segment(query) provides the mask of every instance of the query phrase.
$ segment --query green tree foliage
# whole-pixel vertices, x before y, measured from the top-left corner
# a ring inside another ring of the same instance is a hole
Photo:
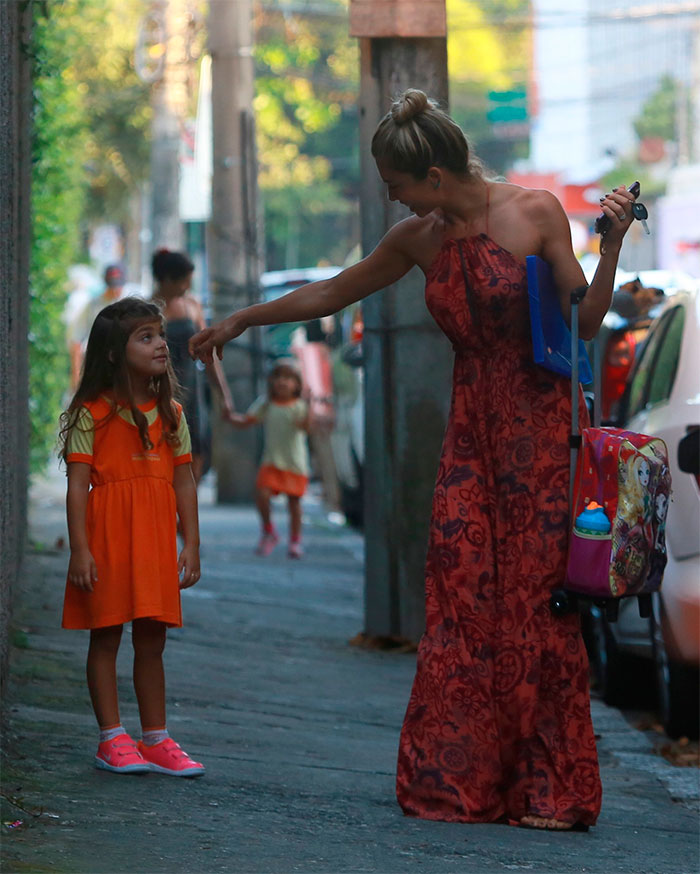
[[[33,35],[33,53],[35,60],[34,95],[34,123],[32,187],[33,235],[30,275],[30,460],[32,472],[41,470],[46,464],[55,436],[62,396],[67,384],[68,363],[61,316],[65,304],[67,270],[79,251],[79,230],[85,196],[85,180],[82,162],[87,143],[86,118],[80,95],[76,90],[70,74],[71,60],[78,48],[78,39],[69,17],[60,14],[70,3],[45,5],[47,13],[36,17]]]
[[[665,75],[661,78],[657,90],[647,99],[634,123],[634,129],[640,140],[649,137],[659,137],[666,141],[672,141],[676,139],[676,111],[679,94],[679,85],[671,75]]]
[[[530,45],[529,0],[446,0],[448,36],[448,55],[450,94],[450,112],[467,134],[473,148],[491,170],[504,173],[515,158],[527,156],[527,134],[516,138],[502,137],[487,119],[489,91],[500,91],[525,87],[528,79]]]
[[[352,245],[359,183],[358,133],[356,112],[358,56],[356,41],[347,36],[346,0],[328,0],[324,13],[316,15],[285,14],[281,8],[259,7],[255,22],[256,38],[256,86],[255,109],[258,134],[259,179],[264,207],[267,269],[314,265],[323,259],[342,263]]]
[[[127,217],[129,195],[149,171],[146,132],[150,115],[147,90],[136,77],[131,64],[137,24],[144,6],[137,0],[54,0],[33,6],[36,10],[32,49],[35,60],[34,81],[34,128],[32,188],[33,233],[30,298],[30,377],[31,461],[33,470],[41,470],[49,456],[69,371],[62,315],[66,300],[68,267],[81,258],[83,232],[89,217],[118,223]]]
[[[633,122],[633,126],[639,140],[650,137],[659,138],[670,143],[677,139],[676,118],[680,85],[671,75],[664,75],[660,80],[657,88],[643,104],[638,116]],[[665,174],[655,173],[652,165],[641,163],[636,154],[620,156],[611,172],[606,174],[601,181],[604,187],[608,190],[616,185],[624,184],[629,185],[631,180],[639,180],[641,185],[642,199],[663,195],[666,187]]]

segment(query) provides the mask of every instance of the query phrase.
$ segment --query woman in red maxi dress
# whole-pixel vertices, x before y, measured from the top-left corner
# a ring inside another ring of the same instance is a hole
[[[536,253],[551,264],[564,313],[568,317],[570,292],[586,283],[572,251],[568,220],[554,195],[486,179],[455,122],[421,91],[409,89],[393,105],[376,130],[371,149],[390,199],[406,204],[414,215],[396,224],[365,259],[329,280],[311,283],[275,301],[246,307],[192,338],[189,352],[207,362],[250,326],[310,320],[339,310],[398,279],[416,264],[426,273],[426,305],[455,348],[453,399],[435,489],[426,571],[426,630],[419,647],[417,671],[400,739],[397,779],[397,798],[407,814],[429,819],[462,822],[506,822],[540,828],[563,829],[595,823],[600,808],[601,790],[589,702],[587,661],[576,615],[553,617],[548,606],[550,591],[563,580],[568,528],[568,438],[571,407],[569,382],[533,364],[530,339],[525,257]],[[630,224],[632,195],[622,186],[601,199],[601,210],[611,219],[598,268],[579,311],[581,337],[594,336],[610,303],[620,245]]]

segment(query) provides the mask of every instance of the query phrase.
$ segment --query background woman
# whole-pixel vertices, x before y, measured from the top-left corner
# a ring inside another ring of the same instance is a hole
[[[172,365],[183,395],[182,399],[191,434],[194,477],[197,484],[209,466],[211,451],[211,437],[204,375],[188,354],[188,342],[194,334],[206,327],[202,307],[196,299],[189,294],[194,265],[186,254],[160,249],[152,256],[152,272],[157,284],[153,296],[162,303],[166,326],[166,334]],[[228,417],[233,411],[232,398],[219,361],[212,361],[206,365],[207,376],[220,395],[223,417]]]

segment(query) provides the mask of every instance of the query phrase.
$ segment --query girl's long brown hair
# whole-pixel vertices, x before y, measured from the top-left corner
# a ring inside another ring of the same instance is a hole
[[[60,417],[59,456],[65,460],[69,434],[77,425],[80,411],[86,402],[94,401],[107,392],[113,404],[108,414],[93,424],[95,428],[104,426],[118,411],[120,407],[127,406],[138,429],[144,449],[152,449],[146,416],[136,406],[131,379],[126,360],[126,348],[129,337],[139,327],[150,322],[164,323],[161,308],[154,303],[137,297],[126,297],[108,306],[98,313],[90,331],[80,383],[68,407]],[[163,426],[163,433],[168,444],[177,445],[178,416],[173,402],[178,386],[169,360],[165,373],[152,379],[152,388]]]

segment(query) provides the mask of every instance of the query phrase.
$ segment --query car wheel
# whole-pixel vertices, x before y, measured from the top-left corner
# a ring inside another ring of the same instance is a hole
[[[661,596],[654,594],[651,631],[657,690],[657,705],[660,719],[667,734],[672,738],[685,737],[698,738],[700,726],[699,707],[700,703],[698,668],[674,660],[670,657],[666,648],[663,632],[665,616]]]

